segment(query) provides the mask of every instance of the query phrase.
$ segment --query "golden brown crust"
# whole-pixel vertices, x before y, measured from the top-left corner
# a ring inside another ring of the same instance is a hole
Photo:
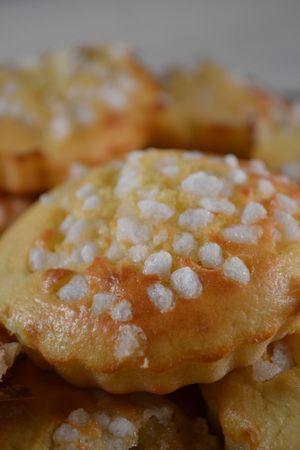
[[[91,450],[98,449],[105,450],[139,448],[147,449],[162,448],[169,450],[184,450],[188,448],[194,450],[217,450],[219,446],[216,438],[209,434],[204,418],[191,419],[184,415],[175,404],[164,398],[145,394],[137,394],[119,397],[106,394],[101,391],[86,390],[75,388],[65,383],[54,374],[37,369],[27,358],[23,358],[14,367],[9,378],[0,391],[7,394],[0,397],[0,439],[3,450],[24,448],[32,450],[65,450],[70,449]]]
[[[166,148],[186,148],[223,153],[234,153],[241,157],[250,157],[253,153],[253,149],[260,137],[261,129],[279,121],[289,110],[289,106],[286,100],[263,88],[258,87],[245,79],[239,79],[214,62],[206,61],[190,71],[181,69],[174,70],[167,74],[161,85],[162,94],[161,110],[157,117],[157,124],[150,144]]]
[[[233,450],[237,448],[251,450],[280,450],[284,448],[295,450],[299,449],[299,423],[300,387],[299,348],[300,338],[299,334],[294,334],[275,344],[270,346],[267,353],[254,366],[236,370],[229,374],[222,380],[214,384],[203,386],[204,395],[214,419],[220,424],[225,437],[226,449]]]
[[[106,46],[79,48],[63,52],[51,52],[40,56],[32,66],[17,66],[1,65],[0,70],[0,89],[1,109],[0,120],[0,190],[20,194],[33,194],[42,192],[56,185],[67,178],[73,163],[92,165],[119,158],[132,149],[139,148],[145,144],[152,125],[156,103],[156,84],[152,76],[131,53],[127,51],[122,53],[115,44]]]
[[[300,246],[299,212],[300,188],[287,180],[271,175],[257,162],[240,162],[232,157],[221,158],[207,157],[197,153],[150,151],[130,154],[125,164],[111,164],[93,171],[83,179],[71,181],[32,208],[5,236],[0,243],[0,316],[6,327],[15,334],[37,360],[45,360],[67,379],[79,385],[98,385],[113,392],[128,392],[142,390],[160,393],[170,392],[185,384],[216,381],[234,368],[251,364],[260,357],[268,343],[294,331],[299,324]]]

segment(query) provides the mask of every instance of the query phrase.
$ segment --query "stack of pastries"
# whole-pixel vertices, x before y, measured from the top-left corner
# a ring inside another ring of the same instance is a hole
[[[300,405],[300,192],[296,160],[300,151],[297,146],[298,123],[296,106],[272,91],[230,74],[215,63],[205,62],[194,70],[175,70],[159,81],[123,44],[108,45],[48,53],[13,66],[5,64],[0,69],[0,184],[6,199],[27,203],[40,196],[0,238],[0,450],[158,450],[295,450],[300,449],[298,409]]]

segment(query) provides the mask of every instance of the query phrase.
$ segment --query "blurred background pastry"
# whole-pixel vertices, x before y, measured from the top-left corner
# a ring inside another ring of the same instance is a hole
[[[80,47],[42,54],[25,62],[3,63],[0,67],[0,189],[5,192],[21,194],[35,194],[45,191],[67,178],[75,163],[91,165],[118,158],[127,152],[145,145],[153,121],[156,102],[156,83],[149,71],[139,62],[126,45],[120,43],[89,47]]]
[[[209,61],[197,64],[194,69],[178,68],[166,74],[161,85],[161,112],[158,116],[157,127],[154,132],[153,139],[155,144],[159,147],[200,149],[206,151],[221,153],[234,153],[241,157],[251,157],[262,128],[267,128],[285,118],[289,111],[289,104],[284,98],[258,86],[246,78],[236,76],[217,63]]]

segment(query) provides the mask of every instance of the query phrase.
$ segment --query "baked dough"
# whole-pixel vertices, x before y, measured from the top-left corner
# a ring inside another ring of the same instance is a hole
[[[202,388],[213,418],[220,423],[225,439],[227,450],[280,450],[284,449],[299,450],[299,431],[300,421],[299,417],[300,397],[300,334],[294,334],[281,341],[271,344],[262,359],[258,360],[253,367],[249,367],[233,371],[220,381]]]
[[[97,385],[116,393],[139,391],[166,393],[188,384],[217,381],[234,368],[251,364],[261,356],[270,341],[276,340],[299,327],[300,249],[299,204],[300,187],[287,179],[270,174],[260,161],[243,162],[231,155],[224,157],[207,156],[196,152],[150,150],[130,153],[125,161],[115,162],[91,171],[85,178],[71,181],[44,197],[11,227],[0,242],[0,318],[11,333],[15,334],[33,357],[45,360],[70,382],[81,385]]]
[[[0,441],[2,450],[22,449],[41,450],[125,450],[133,448],[137,450],[187,450],[217,450],[219,446],[216,437],[210,435],[204,418],[190,419],[182,413],[176,405],[164,398],[148,394],[136,394],[120,397],[106,394],[102,391],[94,391],[75,388],[65,383],[54,374],[39,370],[26,358],[16,364],[10,377],[0,390],[4,394],[0,400]]]
[[[278,124],[266,130],[266,132],[256,144],[253,150],[253,156],[262,159],[267,162],[268,166],[274,171],[280,172],[287,175],[296,182],[300,183],[300,125],[299,106],[293,109],[288,115],[287,113],[285,120]]]
[[[273,124],[284,122],[291,108],[288,101],[264,87],[259,86],[249,79],[231,73],[219,64],[211,61],[206,61],[196,65],[193,69],[188,70],[181,68],[168,72],[161,83],[161,109],[157,117],[157,124],[152,137],[151,144],[160,147],[168,147],[197,149],[221,153],[234,153],[241,157],[253,157],[253,150]]]
[[[128,151],[143,146],[148,136],[157,102],[156,83],[151,75],[123,44],[108,44],[96,47],[83,47],[54,52],[49,52],[37,57],[14,64],[4,63],[0,66],[0,190],[15,193],[38,193],[53,187],[67,177],[75,162],[90,165],[118,158]]]
[[[20,216],[33,201],[33,199],[28,197],[23,197],[12,195],[0,195],[0,233],[2,233],[7,227],[11,225],[16,218]]]

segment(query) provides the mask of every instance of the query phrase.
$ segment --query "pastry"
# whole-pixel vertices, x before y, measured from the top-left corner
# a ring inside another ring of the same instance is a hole
[[[0,195],[0,233],[2,233],[24,210],[33,202],[33,198],[27,198],[18,196],[10,195]]]
[[[220,425],[225,437],[225,449],[230,450],[242,449],[249,450],[280,450],[284,449],[299,450],[299,429],[300,421],[298,412],[300,404],[300,334],[295,334],[287,337],[283,340],[270,344],[266,353],[253,366],[233,371],[220,381],[202,388],[209,407],[213,420]]]
[[[42,192],[56,185],[67,177],[74,163],[91,165],[118,158],[128,151],[144,145],[149,133],[157,102],[156,83],[151,75],[123,44],[113,44],[100,46],[77,48],[49,53],[14,64],[4,63],[0,66],[0,190],[12,193],[31,194]]]
[[[253,157],[253,149],[270,126],[283,121],[290,110],[289,102],[264,87],[260,87],[252,81],[231,73],[220,65],[211,61],[206,61],[189,70],[180,68],[169,72],[161,82],[161,107],[160,112],[157,116],[157,123],[150,143],[159,147],[169,147],[197,149],[221,153],[234,153],[241,157]]]
[[[298,183],[300,182],[300,130],[299,109],[296,105],[282,122],[266,129],[264,133],[256,144],[253,150],[253,156],[264,160],[272,170],[285,174]]]
[[[196,152],[148,150],[130,153],[125,160],[111,163],[90,172],[83,178],[72,180],[45,196],[6,232],[0,243],[0,319],[8,330],[16,336],[31,356],[41,363],[45,361],[70,382],[86,386],[99,386],[114,393],[140,391],[167,393],[187,384],[212,382],[218,380],[234,368],[251,364],[260,357],[270,342],[291,333],[299,326],[300,286],[300,234],[299,217],[300,187],[284,177],[272,175],[260,161],[239,161],[235,156],[213,157]]]

